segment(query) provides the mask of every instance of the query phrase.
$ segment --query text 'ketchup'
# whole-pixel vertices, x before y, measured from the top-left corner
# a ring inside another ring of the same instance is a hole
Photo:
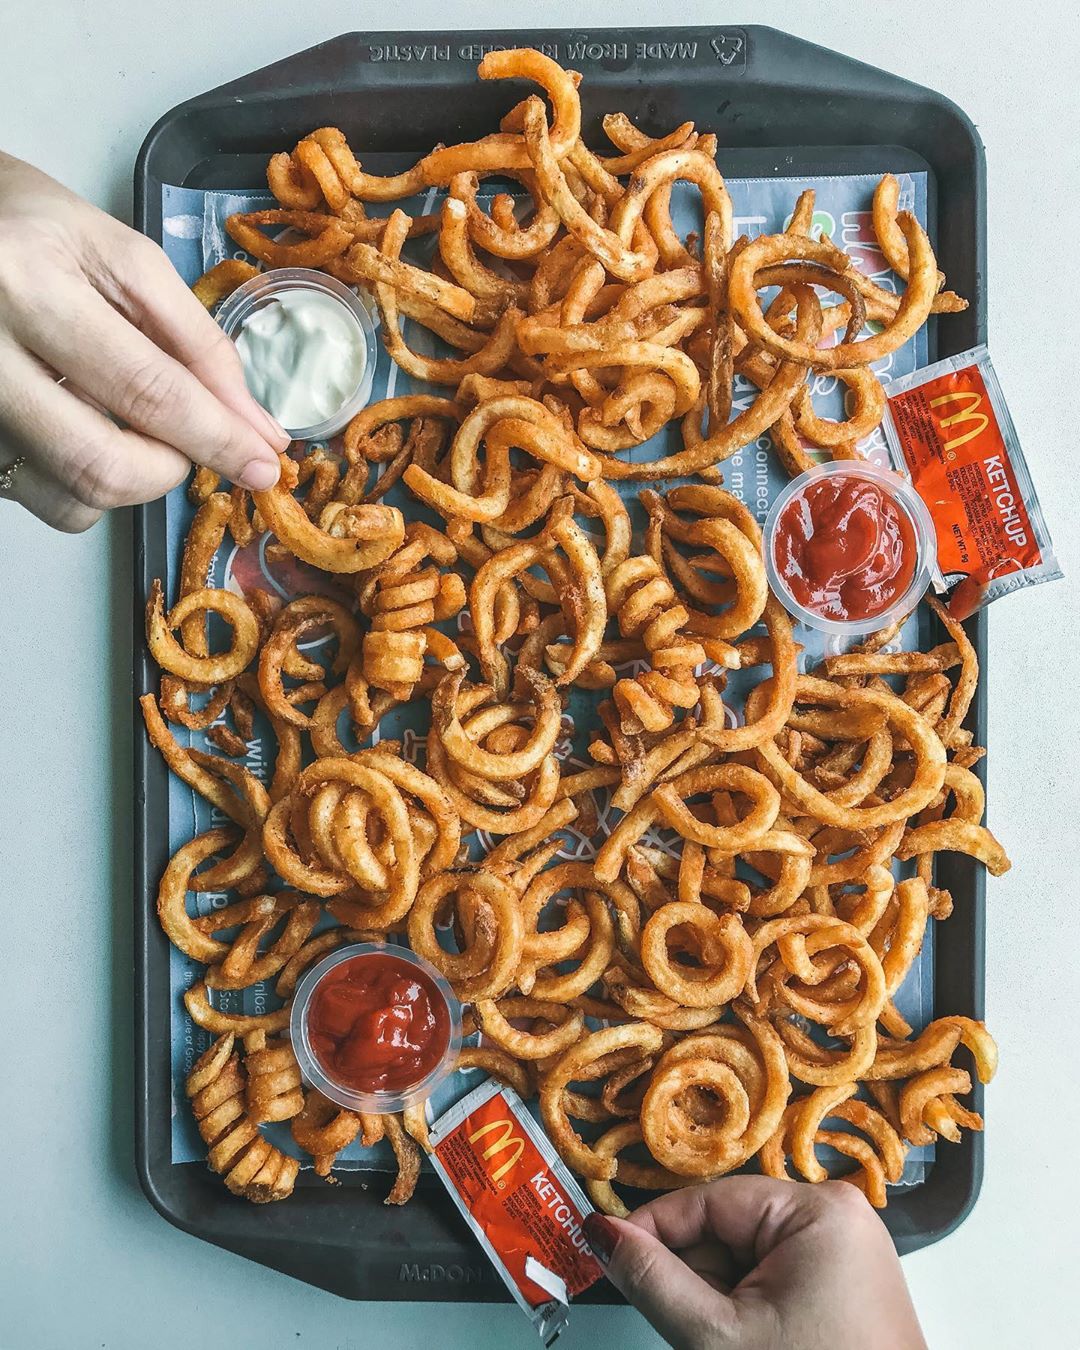
[[[388,953],[371,953],[343,962],[331,969],[315,988],[308,1011],[308,1035],[312,1051],[326,1076],[359,1093],[404,1092],[418,1084],[440,1063],[451,1038],[451,1023],[446,1001],[431,977],[411,963]]]
[[[811,483],[785,506],[777,522],[773,544],[776,569],[800,605],[824,617],[842,621],[871,620],[888,610],[911,587],[919,554],[913,524],[900,504],[877,482],[855,475],[835,474]]]

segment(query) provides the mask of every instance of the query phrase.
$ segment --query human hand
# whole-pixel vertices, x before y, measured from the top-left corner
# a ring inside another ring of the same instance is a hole
[[[622,1221],[595,1214],[586,1219],[585,1234],[614,1284],[676,1350],[927,1350],[889,1233],[860,1192],[845,1181],[810,1185],[747,1175],[666,1193]]]
[[[0,152],[0,495],[18,501],[49,524],[67,531],[85,530],[108,508],[155,499],[183,480],[193,462],[208,466],[251,489],[272,486],[279,474],[276,452],[289,438],[247,392],[236,350],[190,292],[157,245],[82,200],[34,168]]]

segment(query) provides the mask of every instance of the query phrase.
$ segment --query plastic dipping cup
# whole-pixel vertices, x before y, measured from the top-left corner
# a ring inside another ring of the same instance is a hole
[[[440,1083],[452,1072],[460,1049],[462,1032],[460,1006],[446,980],[430,963],[406,947],[358,942],[335,951],[309,970],[297,988],[290,1016],[290,1036],[294,1052],[305,1080],[333,1102],[353,1111],[380,1114],[394,1113],[426,1100]],[[334,1066],[319,1058],[313,1045],[310,1026],[312,1001],[318,989],[332,973],[347,963],[372,962],[374,957],[384,969],[387,957],[407,968],[402,974],[413,972],[433,1005],[438,1000],[446,1015],[446,1044],[431,1048],[438,1055],[431,1068],[415,1081],[392,1090],[362,1091],[335,1076]]]
[[[902,477],[869,461],[841,460],[816,466],[792,480],[774,502],[763,528],[764,561],[770,589],[794,618],[808,627],[827,633],[852,637],[865,636],[877,632],[911,613],[927,591],[931,580],[936,552],[936,537],[933,522],[925,503],[912,486]],[[796,598],[779,570],[776,555],[778,525],[788,505],[812,484],[832,475],[874,483],[890,499],[909,522],[915,542],[916,553],[912,578],[906,590],[884,609],[871,617],[838,620],[808,608]]]
[[[370,397],[377,359],[378,346],[373,321],[368,309],[355,292],[333,277],[306,268],[281,268],[261,272],[238,288],[222,303],[216,318],[226,336],[235,343],[252,315],[288,293],[310,292],[341,308],[343,316],[356,330],[356,339],[362,360],[356,384],[332,413],[306,426],[285,426],[286,430],[294,440],[324,440],[340,432],[367,403]]]

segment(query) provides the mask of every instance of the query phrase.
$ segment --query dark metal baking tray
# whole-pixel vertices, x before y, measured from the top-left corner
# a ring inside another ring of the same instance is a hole
[[[145,234],[161,239],[161,184],[249,189],[263,185],[267,154],[291,145],[312,127],[333,121],[364,151],[401,154],[406,162],[436,143],[475,138],[488,131],[519,93],[475,78],[476,61],[490,48],[535,45],[583,73],[584,133],[595,140],[603,112],[619,108],[653,134],[688,119],[718,134],[722,169],[732,177],[927,169],[937,252],[952,285],[972,302],[967,312],[937,321],[937,355],[958,352],[986,339],[984,154],[977,133],[963,111],[935,92],[769,28],[767,27],[345,34],[181,104],[163,116],[146,138],[135,169],[136,220]],[[168,944],[153,915],[157,882],[167,859],[167,770],[136,728],[136,1156],[143,1189],[160,1213],[179,1228],[271,1267],[353,1299],[502,1301],[506,1291],[434,1178],[425,1178],[414,1202],[402,1210],[389,1207],[355,1175],[338,1188],[303,1179],[289,1204],[255,1208],[231,1196],[203,1165],[171,1163]],[[955,895],[955,914],[935,932],[935,1014],[983,1015],[984,877],[981,866],[961,854],[941,857],[938,880]],[[962,1144],[942,1146],[925,1183],[896,1193],[884,1215],[901,1253],[936,1242],[963,1221],[978,1196],[983,1166],[983,1136],[965,1132]],[[136,528],[136,632],[149,580],[164,570],[164,505],[160,501],[138,509]],[[141,642],[133,660],[135,694],[153,687],[153,671]],[[986,744],[985,680],[969,717],[978,743]],[[986,612],[968,627],[985,670]],[[619,1301],[610,1283],[600,1282],[583,1301]]]

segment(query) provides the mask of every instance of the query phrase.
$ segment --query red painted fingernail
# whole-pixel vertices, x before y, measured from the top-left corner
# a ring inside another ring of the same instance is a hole
[[[240,485],[253,490],[264,490],[270,488],[277,482],[280,471],[277,461],[259,459],[250,461],[240,473],[237,480]]]
[[[620,1237],[619,1230],[610,1218],[595,1212],[586,1216],[583,1226],[585,1236],[595,1256],[604,1265],[608,1264]]]

